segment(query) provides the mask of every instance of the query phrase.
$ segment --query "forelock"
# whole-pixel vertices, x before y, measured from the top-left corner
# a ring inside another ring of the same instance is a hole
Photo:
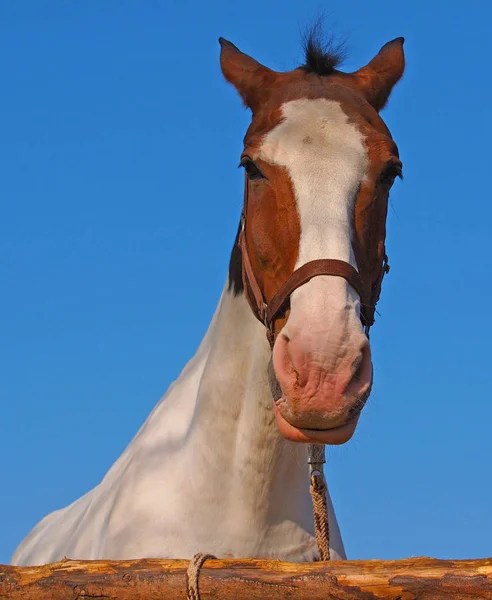
[[[303,46],[305,57],[305,62],[299,68],[309,73],[313,73],[322,76],[326,76],[336,72],[336,67],[340,66],[345,58],[344,42],[337,42],[332,38],[324,39],[321,22],[319,21],[306,32],[303,41]]]

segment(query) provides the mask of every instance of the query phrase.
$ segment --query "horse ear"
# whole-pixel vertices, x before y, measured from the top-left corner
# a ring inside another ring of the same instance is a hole
[[[394,85],[399,81],[403,74],[405,66],[405,61],[403,49],[404,38],[400,37],[391,41],[384,45],[376,56],[365,66],[353,73],[357,86],[362,92],[371,105],[379,112],[386,104]]]
[[[263,99],[266,91],[275,78],[275,72],[264,66],[251,57],[243,53],[233,44],[223,38],[218,38],[221,45],[220,61],[222,72],[226,80],[234,86],[241,96],[245,105],[255,112]]]

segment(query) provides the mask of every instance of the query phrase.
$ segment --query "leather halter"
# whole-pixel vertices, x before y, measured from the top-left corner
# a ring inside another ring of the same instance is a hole
[[[254,274],[247,246],[245,229],[246,225],[249,190],[248,179],[245,174],[245,186],[244,201],[238,243],[242,253],[242,276],[245,295],[254,314],[259,321],[264,324],[267,330],[267,337],[272,348],[275,340],[275,320],[284,315],[290,304],[290,297],[294,291],[314,277],[325,275],[342,277],[353,287],[360,297],[361,307],[360,316],[365,332],[368,337],[370,328],[374,323],[374,316],[376,305],[379,299],[384,275],[389,272],[388,260],[385,253],[383,259],[378,276],[367,294],[367,287],[356,269],[347,262],[336,259],[318,259],[309,262],[296,269],[280,287],[270,301],[267,302]]]

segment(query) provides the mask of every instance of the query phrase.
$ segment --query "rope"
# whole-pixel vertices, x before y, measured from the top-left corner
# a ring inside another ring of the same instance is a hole
[[[328,514],[326,500],[326,485],[322,471],[315,471],[311,473],[310,484],[310,489],[313,505],[315,532],[317,542],[321,561],[330,561],[330,556],[329,546],[330,540]]]
[[[310,490],[313,506],[315,533],[321,561],[330,561],[329,545],[330,539],[328,513],[326,500],[327,496],[327,487],[323,472],[323,466],[326,461],[325,456],[325,446],[322,444],[308,444],[308,460],[310,476]]]
[[[216,559],[216,557],[210,554],[202,553],[196,553],[188,565],[186,577],[187,579],[187,600],[200,600],[199,586],[198,588],[200,570],[207,559]]]

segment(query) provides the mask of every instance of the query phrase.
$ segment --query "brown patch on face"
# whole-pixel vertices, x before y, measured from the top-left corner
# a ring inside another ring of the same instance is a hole
[[[298,254],[298,241],[300,237],[300,225],[295,202],[295,197],[287,171],[278,167],[271,169],[263,165],[268,174],[268,180],[249,181],[248,213],[246,224],[246,239],[254,272],[257,274],[257,279],[267,301],[271,300],[281,283],[287,280],[294,268]]]

